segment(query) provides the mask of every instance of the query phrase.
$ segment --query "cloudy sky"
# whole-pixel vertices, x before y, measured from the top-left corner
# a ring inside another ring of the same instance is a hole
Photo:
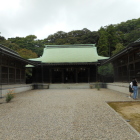
[[[68,32],[74,30],[82,30],[84,27],[92,31],[97,31],[101,26],[105,26],[111,24],[116,24],[128,20],[140,18],[140,0],[0,0],[0,28],[1,36],[7,38],[19,36],[20,37],[24,37],[28,35],[36,35],[38,39],[43,39],[48,37],[48,35],[56,33],[58,31],[63,31]]]

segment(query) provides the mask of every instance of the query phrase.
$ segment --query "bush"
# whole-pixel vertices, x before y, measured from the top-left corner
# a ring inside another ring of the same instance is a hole
[[[100,85],[102,85],[98,82],[96,82],[95,87],[96,88],[99,90],[100,90]]]
[[[9,90],[6,96],[6,101],[7,103],[11,101],[14,97],[14,95],[13,90]]]

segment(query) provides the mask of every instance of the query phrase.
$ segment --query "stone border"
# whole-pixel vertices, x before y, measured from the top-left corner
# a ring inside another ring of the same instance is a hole
[[[120,114],[114,110],[112,107],[109,106],[108,104],[109,102],[121,102],[121,101],[106,101],[106,103],[108,105],[108,107],[110,107],[112,111],[114,111],[115,114],[117,114],[121,120],[125,123],[127,126],[130,127],[130,129],[132,129],[138,136],[140,138],[140,133],[135,129],[128,122],[125,121],[122,116],[120,116]],[[133,102],[133,101],[122,101],[122,102]],[[134,101],[135,102],[135,101]]]

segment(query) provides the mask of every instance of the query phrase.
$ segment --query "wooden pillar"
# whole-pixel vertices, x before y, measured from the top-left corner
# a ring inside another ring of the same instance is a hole
[[[37,65],[35,73],[35,83],[38,83],[38,81],[39,83],[38,78],[39,66]]]
[[[98,78],[98,68],[97,70],[98,64],[96,64],[96,81],[95,79],[96,83],[99,79]]]
[[[0,64],[1,62],[0,67],[0,98],[2,98],[2,67],[1,69],[2,65],[2,58],[0,61],[1,61]]]
[[[0,98],[2,98],[2,50],[0,48]]]
[[[32,68],[32,83],[35,83],[36,81],[35,73],[36,69],[36,66]]]
[[[112,64],[114,69],[114,82],[117,82],[118,80],[119,75],[118,77],[118,70],[119,72],[118,68],[119,70],[117,62],[114,62],[113,60]],[[117,65],[116,66],[116,64],[117,64]]]
[[[43,76],[44,78],[43,69],[43,65],[41,63],[41,67],[42,79],[42,83],[44,83]]]
[[[9,84],[9,65],[8,68],[8,83],[6,84]]]
[[[78,83],[78,68],[76,68],[76,83]]]
[[[49,71],[50,79],[50,83],[52,83],[52,69],[50,67]]]
[[[16,66],[14,69],[14,83],[16,83]]]
[[[0,67],[0,86],[2,83],[2,75],[1,64]]]
[[[90,81],[90,68],[88,68],[88,84]]]
[[[0,65],[0,85],[2,85],[2,65]],[[1,87],[0,86],[0,88],[1,88]]]
[[[39,67],[37,64],[36,71],[35,78],[36,76],[35,80],[36,78],[36,83],[40,82],[38,80]]]
[[[62,69],[62,83],[64,83],[64,69]]]
[[[135,75],[133,76],[136,77],[136,62],[134,54],[134,51],[133,54],[133,59],[134,71]]]
[[[26,83],[26,68],[23,70],[24,74],[24,83]],[[25,67],[25,66],[24,65],[24,67]]]
[[[0,58],[1,56],[0,61],[0,85],[2,85],[2,54],[0,54]],[[1,52],[0,53],[2,53],[2,51],[0,49]],[[1,88],[1,87],[0,86],[0,88]]]
[[[19,79],[21,84],[21,70],[23,69],[19,69],[20,71],[20,78]]]
[[[128,59],[127,66],[128,74],[127,72],[128,76],[127,74],[128,80],[129,83],[130,81],[130,72],[129,59],[129,50],[127,54],[128,56],[127,55]]]

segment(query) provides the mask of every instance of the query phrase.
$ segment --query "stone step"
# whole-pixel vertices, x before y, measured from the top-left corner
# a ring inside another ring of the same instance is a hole
[[[88,83],[81,83],[83,84],[79,83],[81,84],[77,83],[72,84],[74,83],[70,84],[49,84],[49,89],[89,89],[90,88],[90,84]]]

